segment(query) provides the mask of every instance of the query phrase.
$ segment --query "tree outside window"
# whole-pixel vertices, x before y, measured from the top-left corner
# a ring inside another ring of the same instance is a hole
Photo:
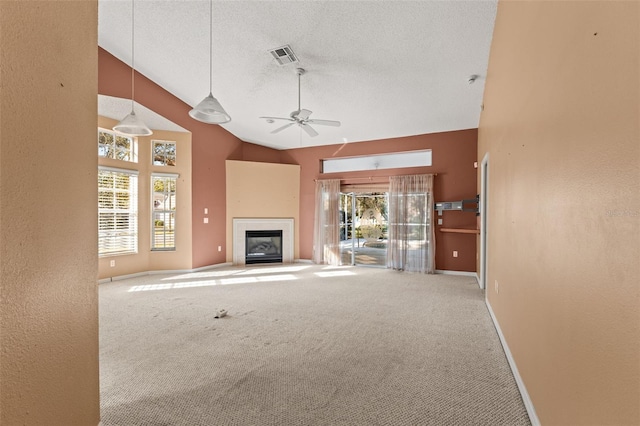
[[[171,141],[166,141],[152,140],[152,164],[158,166],[176,166],[176,143]]]
[[[134,142],[132,138],[104,129],[98,129],[98,157],[109,158],[124,161],[135,161],[134,157]]]

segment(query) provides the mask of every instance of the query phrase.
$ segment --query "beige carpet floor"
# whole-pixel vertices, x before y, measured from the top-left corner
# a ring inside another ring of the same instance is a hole
[[[474,277],[410,274],[375,268],[355,267],[330,268],[305,264],[244,267],[233,267],[186,274],[144,276],[100,285],[101,425],[529,425],[527,414]],[[227,309],[228,316],[214,319],[217,309]]]

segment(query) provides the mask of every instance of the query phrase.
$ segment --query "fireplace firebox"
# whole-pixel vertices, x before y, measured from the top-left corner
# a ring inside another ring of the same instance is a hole
[[[245,264],[272,263],[282,263],[283,259],[282,254],[282,230],[247,230],[245,241]]]

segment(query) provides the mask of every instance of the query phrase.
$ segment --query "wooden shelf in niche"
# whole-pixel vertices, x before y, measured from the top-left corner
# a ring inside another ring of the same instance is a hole
[[[480,230],[478,229],[466,228],[440,228],[440,232],[451,233],[475,234],[479,234]]]

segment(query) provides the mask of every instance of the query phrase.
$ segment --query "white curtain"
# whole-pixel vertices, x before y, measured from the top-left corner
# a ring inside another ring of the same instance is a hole
[[[389,217],[387,255],[387,267],[392,269],[410,272],[435,273],[435,238],[433,222],[433,175],[412,175],[410,176],[396,176],[390,177],[389,199]]]
[[[339,212],[340,190],[340,179],[333,179],[331,180],[318,180],[316,183],[316,197],[314,231],[313,262],[319,264],[339,265],[340,258],[339,235]]]

